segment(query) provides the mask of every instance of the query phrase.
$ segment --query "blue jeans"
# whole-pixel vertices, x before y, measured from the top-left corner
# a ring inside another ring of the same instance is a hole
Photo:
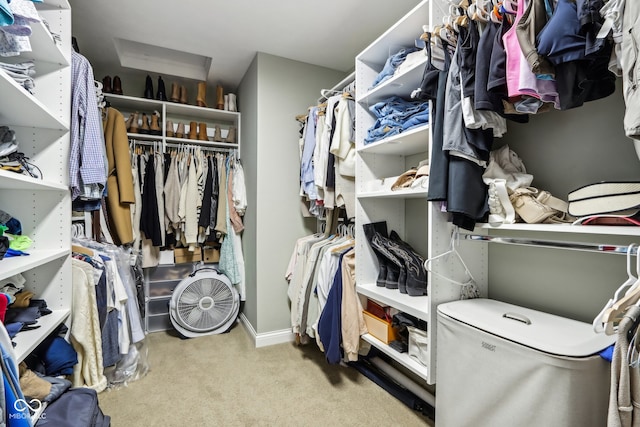
[[[388,57],[384,66],[382,70],[376,77],[369,90],[375,87],[384,81],[390,78],[394,75],[396,69],[406,58],[408,54],[416,51],[417,49],[412,47],[407,49],[403,48],[396,53]]]

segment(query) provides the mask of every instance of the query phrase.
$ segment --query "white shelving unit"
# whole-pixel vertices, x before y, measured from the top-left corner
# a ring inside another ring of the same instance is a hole
[[[435,383],[436,329],[436,317],[435,308],[439,303],[458,299],[460,291],[458,286],[439,282],[437,277],[428,274],[428,296],[414,297],[392,290],[376,286],[378,262],[364,234],[362,226],[370,222],[386,221],[388,230],[394,230],[427,259],[430,254],[445,250],[449,243],[450,232],[445,219],[437,207],[427,202],[427,188],[421,188],[390,191],[388,184],[381,187],[379,183],[392,177],[396,177],[430,156],[431,126],[424,125],[373,143],[365,145],[364,140],[368,129],[375,123],[375,117],[369,112],[369,106],[394,95],[410,100],[410,93],[419,86],[427,57],[400,75],[396,75],[371,89],[371,84],[384,65],[388,57],[400,49],[413,47],[416,39],[422,34],[424,25],[433,26],[441,21],[440,9],[430,1],[422,1],[412,10],[356,57],[356,78],[357,84],[356,127],[357,152],[356,161],[356,241],[357,246],[356,275],[357,290],[363,301],[367,298],[392,307],[426,321],[429,340],[427,350],[429,363],[425,365],[406,354],[400,353],[368,334],[363,338],[430,385]]]
[[[21,222],[23,234],[33,239],[33,245],[27,250],[28,256],[0,259],[0,280],[20,273],[26,278],[25,289],[34,292],[37,298],[44,299],[52,313],[37,320],[38,329],[21,332],[16,336],[14,352],[18,361],[22,360],[57,327],[68,318],[71,308],[71,199],[68,187],[70,135],[69,130],[71,103],[71,10],[67,0],[57,0],[45,3],[35,3],[39,13],[63,42],[56,42],[43,24],[35,24],[30,39],[33,51],[3,60],[17,63],[27,60],[35,60],[35,93],[31,94],[0,69],[0,93],[4,94],[0,109],[0,123],[13,129],[19,142],[18,150],[26,155],[42,172],[43,180],[0,170],[0,208],[13,216]]]
[[[129,114],[136,112],[145,113],[149,116],[155,111],[160,112],[160,123],[162,130],[162,135],[137,134],[129,133],[129,138],[144,141],[160,141],[164,144],[188,144],[227,149],[240,149],[240,126],[241,116],[240,112],[234,112],[170,102],[112,94],[105,94],[106,99],[110,102],[111,106],[117,109],[128,119]],[[167,137],[165,125],[167,120],[171,121],[175,129],[180,121],[185,125],[185,135],[189,133],[189,125],[192,121],[206,123],[209,141],[197,140],[185,138]],[[226,137],[231,126],[236,128],[236,143],[212,142],[216,125],[220,126],[222,139]]]

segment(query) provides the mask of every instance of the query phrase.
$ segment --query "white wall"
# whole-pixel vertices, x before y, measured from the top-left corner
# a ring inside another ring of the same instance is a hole
[[[298,139],[300,127],[294,116],[307,112],[308,107],[316,102],[322,88],[330,88],[344,77],[345,73],[259,52],[239,86],[239,102],[242,106],[242,158],[247,181],[249,205],[245,218],[246,228],[244,236],[247,276],[247,302],[245,306],[245,315],[258,334],[285,330],[291,327],[287,285],[284,277],[294,244],[297,239],[316,230],[316,220],[305,220],[300,212]]]
[[[533,186],[548,191],[566,201],[568,192],[581,186],[600,181],[625,180],[640,180],[640,162],[636,156],[632,141],[624,136],[622,125],[624,107],[619,79],[617,91],[607,98],[587,103],[578,108],[565,111],[553,111],[532,117],[529,124],[509,124],[509,130],[503,141],[497,140],[494,148],[506,143],[521,157],[528,172],[534,175]],[[585,321],[590,323],[615,291],[626,279],[626,256],[618,255],[490,244],[489,249],[489,297]],[[630,237],[593,236],[555,235],[534,234],[528,237],[535,239],[560,239],[593,243],[628,244],[638,240]]]

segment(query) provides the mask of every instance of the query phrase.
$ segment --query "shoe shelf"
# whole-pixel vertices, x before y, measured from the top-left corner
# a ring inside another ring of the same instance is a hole
[[[166,142],[173,144],[184,144],[199,145],[209,147],[214,147],[226,149],[235,149],[239,148],[239,144],[235,143],[230,143],[214,141],[207,141],[185,138],[166,137]],[[227,131],[223,130],[221,135],[225,135]]]
[[[422,364],[412,357],[407,354],[409,352],[401,353],[369,334],[366,334],[361,337],[363,339],[375,347],[407,368],[416,375],[424,380],[427,380],[429,371],[428,367]]]
[[[356,284],[356,289],[358,293],[378,302],[383,304],[390,305],[404,312],[421,319],[428,321],[429,302],[427,296],[411,296],[402,293],[397,289],[388,289],[384,287],[380,287],[373,283]]]
[[[439,20],[440,16],[434,17],[432,0],[424,0],[356,57],[356,187],[356,290],[363,303],[370,299],[426,321],[429,340],[426,350],[428,363],[424,365],[406,353],[400,353],[368,334],[363,338],[430,385],[435,382],[436,331],[436,308],[438,303],[457,298],[460,291],[447,284],[442,291],[429,272],[427,286],[428,296],[410,296],[399,291],[375,286],[379,268],[377,257],[371,248],[362,228],[364,224],[385,221],[389,232],[396,231],[401,239],[410,244],[425,260],[431,251],[440,248],[433,243],[434,238],[440,239],[440,228],[446,226],[435,222],[432,217],[439,211],[433,204],[427,202],[428,182],[419,188],[391,190],[393,182],[412,167],[429,158],[432,126],[425,124],[396,135],[365,145],[364,140],[375,119],[369,108],[372,104],[394,95],[409,99],[412,91],[419,87],[427,58],[371,89],[371,83],[382,69],[388,57],[402,48],[412,47],[423,31],[423,26]]]
[[[12,340],[15,342],[14,353],[18,363],[25,359],[45,338],[69,317],[70,309],[62,309],[60,310],[54,310],[49,314],[38,318],[36,324],[32,325],[38,327],[37,329],[22,331]]]

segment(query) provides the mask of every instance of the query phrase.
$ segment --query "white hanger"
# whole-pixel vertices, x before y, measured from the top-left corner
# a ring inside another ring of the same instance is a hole
[[[434,275],[444,279],[454,284],[461,286],[461,299],[465,299],[478,298],[480,295],[475,280],[460,254],[455,247],[459,244],[459,229],[456,225],[452,233],[449,249],[443,253],[427,259],[424,263],[425,269]],[[466,281],[460,282],[437,272],[430,268],[430,264],[439,259],[442,259],[448,256],[452,254],[455,258],[462,266],[466,275]]]
[[[610,299],[608,301],[598,315],[594,319],[592,324],[593,328],[596,333],[601,333],[605,331],[605,327],[603,323],[603,318],[606,311],[613,306],[613,304],[621,299],[624,293],[628,292],[633,285],[637,283],[638,279],[631,273],[631,263],[632,249],[638,245],[634,244],[630,244],[627,249],[627,271],[628,277],[626,281],[615,291],[614,296]],[[640,257],[636,256],[636,263],[640,262]],[[636,265],[636,274],[638,274],[638,265]]]
[[[602,320],[606,335],[612,335],[616,333],[617,326],[622,319],[626,311],[630,306],[635,305],[640,306],[640,279],[636,279],[636,282],[629,288],[623,297],[618,300],[613,302],[612,306],[605,310]],[[638,251],[636,251],[637,269],[640,269],[640,260],[638,257]]]

